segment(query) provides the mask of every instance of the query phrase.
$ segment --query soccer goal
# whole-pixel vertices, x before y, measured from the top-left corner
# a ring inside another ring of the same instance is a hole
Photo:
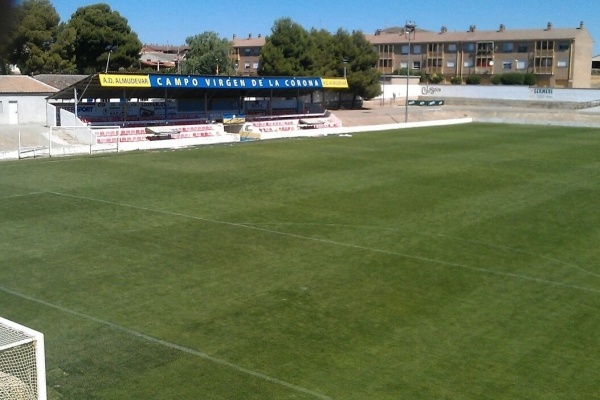
[[[46,378],[43,334],[6,319],[0,317],[0,400],[46,400]]]

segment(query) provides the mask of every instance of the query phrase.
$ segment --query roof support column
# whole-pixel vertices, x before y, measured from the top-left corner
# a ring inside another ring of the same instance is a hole
[[[164,93],[164,118],[167,123],[168,123],[168,90],[169,89],[165,88]]]
[[[205,90],[204,97],[204,114],[206,119],[209,120],[208,116],[208,95],[206,91]]]

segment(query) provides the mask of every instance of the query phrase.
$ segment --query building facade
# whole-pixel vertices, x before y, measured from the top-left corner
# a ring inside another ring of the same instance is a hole
[[[238,38],[235,34],[232,39],[233,49],[232,59],[234,59],[237,75],[242,76],[254,76],[258,75],[259,66],[259,58],[262,47],[265,45],[265,40],[260,34],[255,38],[250,34],[245,38]]]
[[[366,36],[368,41],[374,45],[380,56],[377,67],[382,74],[391,74],[406,68],[429,75],[437,74],[443,78],[442,82],[450,82],[451,78],[459,77],[463,82],[470,74],[479,76],[482,84],[490,84],[494,75],[510,72],[531,73],[536,76],[537,87],[590,88],[593,41],[582,22],[578,28],[555,28],[549,23],[544,29],[510,30],[501,24],[497,31],[478,31],[474,25],[464,32],[450,32],[444,27],[438,32],[421,31],[410,34],[379,32]]]
[[[409,38],[402,30],[381,30],[372,35],[366,35],[366,39],[373,45],[379,54],[379,59],[377,67],[382,74],[393,74],[408,68],[413,72],[441,75],[444,84],[457,77],[464,82],[469,75],[478,75],[482,84],[490,84],[494,75],[510,72],[531,73],[536,76],[537,87],[589,88],[591,83],[591,74],[593,39],[582,22],[577,28],[556,28],[549,22],[545,28],[512,30],[502,24],[496,31],[478,31],[474,25],[464,32],[451,32],[444,27],[438,32],[416,30]],[[250,35],[246,38],[233,38],[234,57],[239,75],[252,76],[258,73],[260,51],[266,40],[259,35],[256,39]]]

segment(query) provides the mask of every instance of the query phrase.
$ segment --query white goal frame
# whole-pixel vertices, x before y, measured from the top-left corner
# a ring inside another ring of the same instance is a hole
[[[0,398],[11,400],[47,400],[44,339],[43,334],[39,332],[4,318],[0,317]],[[26,365],[19,363],[20,359],[27,360]]]

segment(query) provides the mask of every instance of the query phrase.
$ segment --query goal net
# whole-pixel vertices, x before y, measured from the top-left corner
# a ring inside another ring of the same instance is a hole
[[[43,334],[8,320],[0,317],[0,400],[46,400],[46,389],[45,366]]]

